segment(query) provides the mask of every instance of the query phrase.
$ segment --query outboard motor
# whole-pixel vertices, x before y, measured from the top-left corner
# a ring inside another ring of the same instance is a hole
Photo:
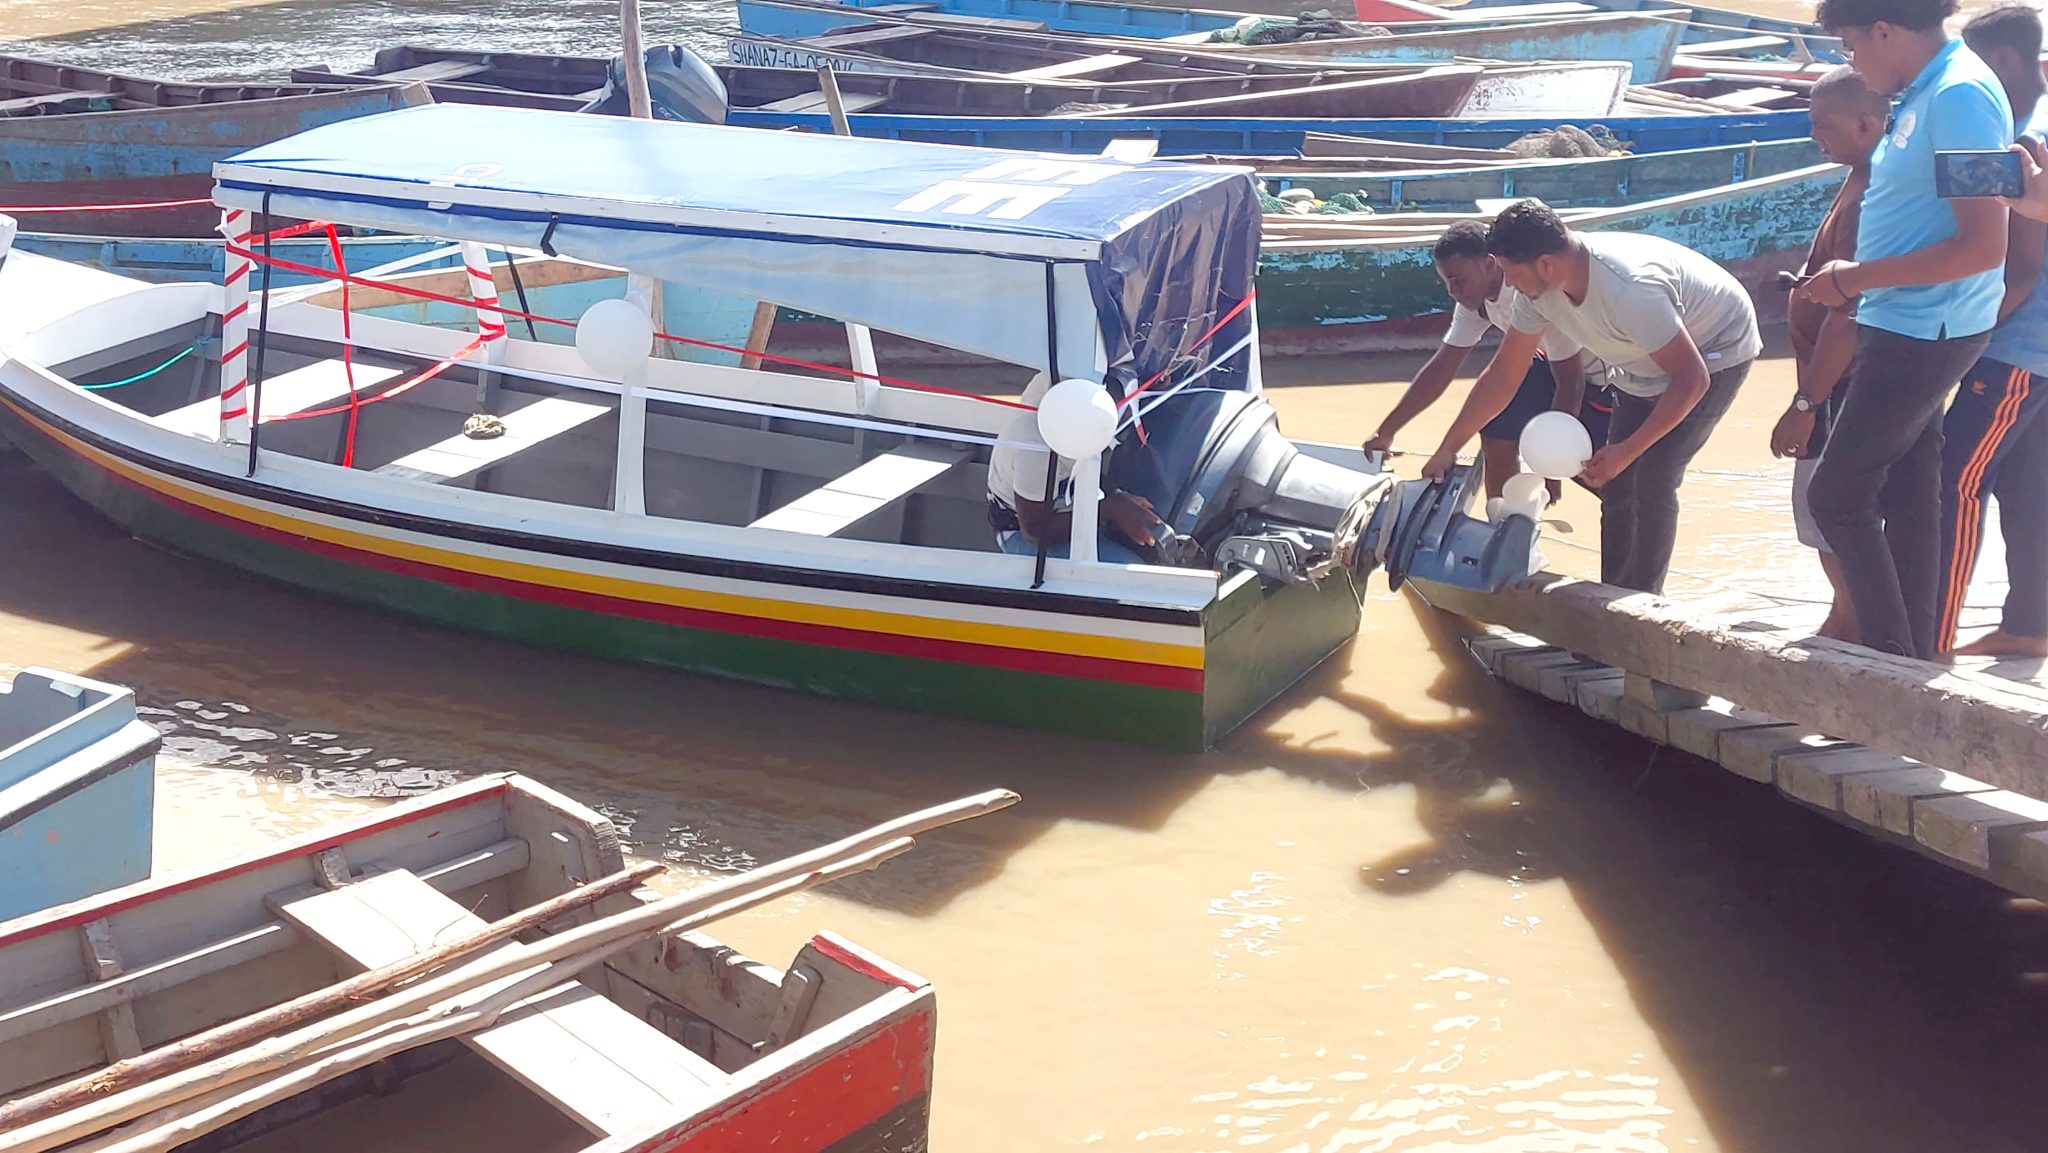
[[[1384,474],[1363,472],[1309,456],[1279,431],[1275,410],[1256,393],[1214,392],[1187,396],[1146,416],[1147,440],[1122,443],[1111,456],[1105,486],[1147,497],[1171,531],[1162,535],[1156,563],[1218,569],[1249,568],[1272,582],[1317,581],[1341,566],[1362,577],[1384,564],[1394,588],[1411,576],[1492,592],[1530,573],[1536,525],[1525,516],[1509,516],[1497,525],[1469,516],[1478,470],[1462,466],[1443,481],[1398,481]]]
[[[728,94],[721,80],[709,64],[687,47],[672,45],[648,49],[645,54],[650,101],[654,118],[692,123],[724,124],[728,109]],[[582,108],[581,112],[623,116],[630,115],[630,101],[625,82],[623,55],[612,60],[607,72],[607,83],[596,100]]]

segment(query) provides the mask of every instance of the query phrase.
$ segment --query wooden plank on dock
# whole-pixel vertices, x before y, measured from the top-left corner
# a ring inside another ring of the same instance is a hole
[[[1623,671],[1588,661],[1579,661],[1572,664],[1546,667],[1539,673],[1536,691],[1548,699],[1577,708],[1580,685],[1596,681],[1619,680],[1624,676]]]
[[[2002,845],[2026,833],[2048,830],[2048,803],[2002,789],[1924,801],[1914,807],[1913,840],[1939,854],[1984,871],[1993,868]]]
[[[1491,631],[1468,639],[1465,643],[1467,649],[1489,673],[1496,676],[1500,675],[1501,661],[1508,654],[1531,651],[1546,651],[1552,648],[1535,638],[1500,630]]]
[[[1715,698],[1702,707],[1670,714],[1667,723],[1668,743],[1675,748],[1718,764],[1721,757],[1720,741],[1725,733],[1764,729],[1786,730],[1794,727],[1765,714]]]
[[[1575,655],[1559,650],[1545,648],[1506,653],[1501,657],[1499,676],[1509,683],[1533,692],[1539,691],[1540,679],[1543,673],[1549,670],[1576,667],[1584,663]]]
[[[1718,742],[1718,760],[1722,767],[1745,778],[1768,784],[1775,784],[1777,759],[1781,756],[1835,746],[1842,743],[1800,727],[1788,725],[1724,732]]]
[[[1768,704],[1772,713],[1806,729],[1892,752],[2021,793],[2048,796],[2048,688],[1881,654],[1823,639],[1794,637],[1782,631],[1737,631],[1722,618],[1651,595],[1545,573],[1492,595],[1428,582],[1411,582],[1433,605],[1534,636],[1598,661],[1707,695]]]
[[[1612,723],[1618,723],[1618,712],[1624,693],[1624,678],[1609,678],[1582,682],[1578,685],[1576,694],[1578,707],[1587,716]]]
[[[1991,786],[1977,780],[1928,765],[1891,772],[1860,774],[1842,782],[1842,813],[1851,819],[1905,837],[1913,836],[1913,808],[1920,803],[1967,793],[1989,793]]]
[[[1842,788],[1844,781],[1857,775],[1914,768],[1915,763],[1904,757],[1851,745],[1781,754],[1775,762],[1776,784],[1780,791],[1791,797],[1830,811],[1842,811]]]

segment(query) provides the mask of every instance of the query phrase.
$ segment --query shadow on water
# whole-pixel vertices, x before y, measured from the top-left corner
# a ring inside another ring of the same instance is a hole
[[[0,453],[0,540],[7,541],[0,600],[10,652],[64,650],[78,670],[137,686],[181,750],[219,765],[351,792],[397,794],[503,768],[529,772],[615,816],[638,851],[702,869],[745,867],[930,801],[1001,784],[1026,792],[1018,810],[929,838],[917,868],[856,879],[842,895],[916,917],[935,916],[1056,825],[1080,820],[1151,832],[1217,777],[1276,769],[1341,797],[1390,786],[1411,786],[1429,844],[1359,860],[1360,890],[1422,898],[1459,873],[1567,884],[1723,1149],[1744,1151],[2036,1150],[2048,1104],[2030,1083],[2048,1050],[2034,978],[2048,969],[2048,923],[2039,907],[1867,841],[1775,799],[1771,792],[1681,758],[1491,682],[1462,649],[1463,625],[1408,600],[1436,670],[1425,692],[1441,719],[1419,719],[1383,704],[1374,687],[1411,679],[1428,659],[1377,660],[1362,641],[1294,690],[1275,713],[1334,702],[1369,728],[1371,742],[1273,726],[1238,734],[1209,757],[1186,757],[794,698],[791,694],[532,650],[335,605],[154,551],[119,534],[18,456]]]

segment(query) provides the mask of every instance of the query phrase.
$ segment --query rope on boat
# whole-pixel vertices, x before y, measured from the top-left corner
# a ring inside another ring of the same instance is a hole
[[[196,342],[155,367],[124,379],[97,384],[79,386],[82,390],[91,391],[108,390],[138,383],[151,378],[169,369],[205,346],[216,341],[216,337],[206,337]]]
[[[657,331],[655,337],[671,343],[740,355],[757,356],[765,361],[845,377],[873,380],[881,384],[1028,411],[1036,407],[1024,403],[890,376],[731,346]],[[476,301],[401,284],[367,279],[342,272],[326,270],[254,251],[231,243],[226,248],[231,254],[250,261],[342,283],[386,290],[427,300],[473,308]],[[574,329],[577,322],[513,309],[500,304],[498,311],[507,316]]]

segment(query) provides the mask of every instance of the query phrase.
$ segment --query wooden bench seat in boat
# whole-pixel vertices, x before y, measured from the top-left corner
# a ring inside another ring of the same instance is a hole
[[[836,535],[926,485],[966,459],[966,449],[912,443],[879,456],[753,522],[750,527],[825,536]]]
[[[1690,43],[1684,46],[1684,55],[1692,56],[1736,55],[1746,53],[1779,49],[1788,46],[1789,42],[1784,36],[1763,34],[1718,41]]]
[[[500,417],[505,427],[504,435],[488,439],[473,439],[460,434],[410,453],[375,470],[379,474],[440,483],[464,477],[496,464],[524,450],[572,430],[611,411],[609,406],[560,397],[545,397]]]
[[[757,110],[785,113],[829,112],[829,106],[822,92],[814,91],[779,100],[762,106]],[[887,103],[889,98],[882,94],[860,93],[842,93],[841,100],[843,110],[849,114],[870,111]]]
[[[598,1135],[613,1135],[661,1119],[688,1115],[718,1099],[728,1086],[726,1073],[579,981],[571,981],[506,1011],[492,1027],[462,1037],[467,1045]],[[485,926],[484,921],[406,870],[393,870],[327,890],[308,889],[273,895],[270,902],[281,916],[360,969],[370,969],[393,963]]]
[[[24,114],[39,114],[67,112],[101,111],[111,109],[116,98],[114,93],[106,91],[63,91],[52,93],[0,100],[0,118]]]
[[[324,360],[269,377],[261,384],[261,415],[266,418],[300,412],[347,399],[349,392],[348,377],[342,360]],[[221,407],[218,397],[210,397],[153,418],[155,424],[175,431],[196,435],[210,435],[218,429]],[[358,363],[354,369],[355,388],[360,394],[399,375],[401,369]]]
[[[883,44],[911,41],[931,36],[931,29],[907,25],[892,25],[879,27],[855,28],[839,32],[830,32],[804,40],[804,46],[815,49],[845,49],[866,48]]]
[[[1140,61],[1139,57],[1113,53],[1109,53],[1068,60],[1003,74],[1013,79],[1030,80],[1052,80],[1094,75]]]
[[[465,78],[489,71],[493,68],[493,64],[458,60],[441,60],[376,75],[380,81],[395,82],[447,82]]]

